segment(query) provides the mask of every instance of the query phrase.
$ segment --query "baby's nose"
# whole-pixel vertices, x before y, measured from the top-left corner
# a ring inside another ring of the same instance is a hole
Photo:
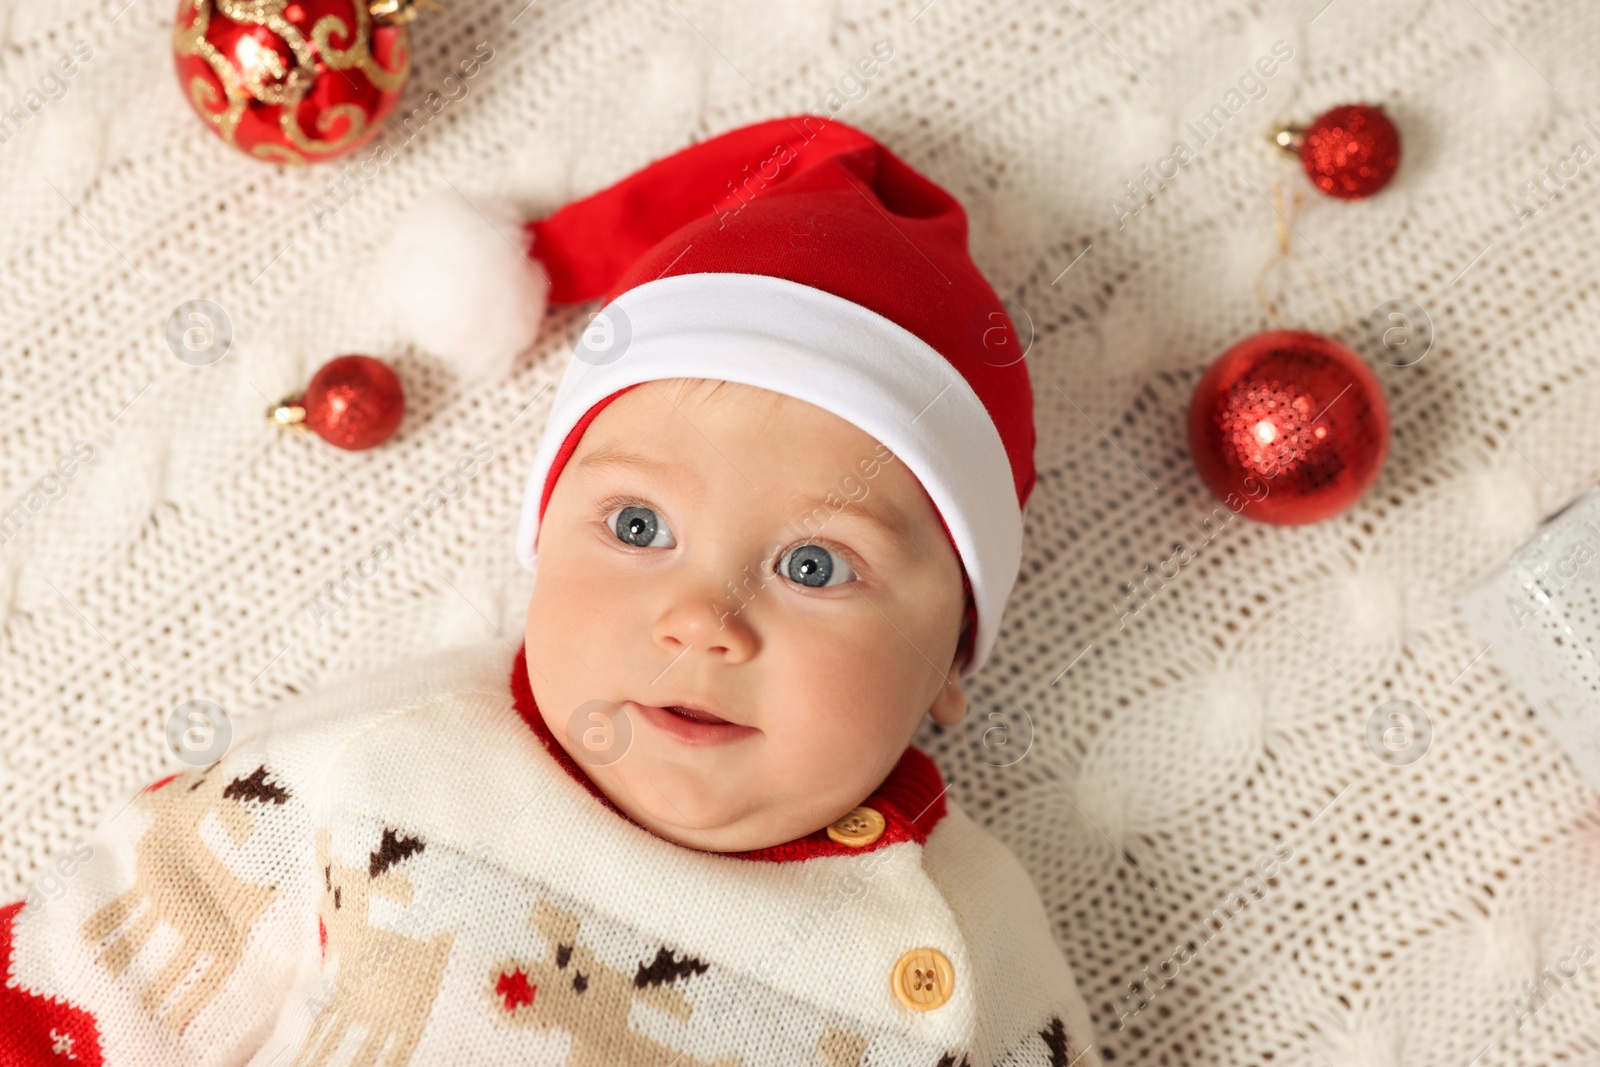
[[[702,596],[681,598],[662,614],[655,625],[653,635],[655,641],[674,656],[685,654],[687,650],[698,650],[721,656],[728,663],[744,662],[759,649],[759,641],[747,614],[749,601],[735,596],[711,598]]]

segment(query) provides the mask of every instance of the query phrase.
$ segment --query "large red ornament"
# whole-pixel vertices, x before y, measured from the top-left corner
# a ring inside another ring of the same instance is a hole
[[[411,0],[181,0],[173,26],[174,57],[181,88],[195,110],[224,141],[255,157],[279,163],[304,163],[337,158],[371,139],[398,101],[410,72],[409,20],[415,15]]]
[[[290,398],[268,412],[274,422],[299,430],[311,430],[334,446],[349,450],[371,449],[392,437],[402,419],[405,407],[403,387],[395,374],[383,361],[363,355],[344,355],[331,360],[314,375],[302,398]]]
[[[1374,194],[1387,185],[1398,168],[1401,144],[1398,130],[1380,108],[1362,104],[1338,106],[1319,116],[1308,129],[1289,128],[1276,133],[1276,140],[1283,147],[1299,156],[1306,174],[1321,192],[1343,199],[1357,199]]]
[[[1328,337],[1306,331],[1278,330],[1254,335],[1236,344],[1214,362],[1197,385],[1189,410],[1188,435],[1193,462],[1206,486],[1233,511],[1266,523],[1289,525],[1319,521],[1341,513],[1358,500],[1374,483],[1387,453],[1390,425],[1387,403],[1378,379],[1355,353]]]

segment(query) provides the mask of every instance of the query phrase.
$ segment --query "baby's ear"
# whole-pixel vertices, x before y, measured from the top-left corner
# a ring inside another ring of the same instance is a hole
[[[957,724],[966,713],[967,703],[960,676],[960,657],[957,657],[946,678],[946,682],[935,697],[928,711],[934,721],[947,726]]]
[[[944,684],[930,707],[929,713],[935,721],[945,725],[953,725],[961,720],[967,709],[965,696],[960,675],[970,653],[973,636],[973,630],[969,616],[964,618],[961,634]]]

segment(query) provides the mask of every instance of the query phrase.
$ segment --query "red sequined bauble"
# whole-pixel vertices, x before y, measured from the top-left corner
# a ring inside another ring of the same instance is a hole
[[[395,433],[403,417],[405,405],[403,387],[392,369],[378,359],[360,355],[344,355],[332,360],[316,372],[299,404],[304,410],[304,425],[334,446],[349,450],[362,450],[380,445]]]
[[[304,163],[341,157],[370,139],[398,102],[410,71],[409,32],[402,19],[409,17],[409,5],[398,5],[403,14],[374,16],[380,5],[364,0],[181,0],[173,27],[174,56],[181,89],[198,114],[224,141],[257,158],[282,163]],[[385,12],[397,6],[392,0],[380,6]]]
[[[1372,486],[1387,454],[1390,426],[1387,404],[1380,383],[1359,356],[1329,337],[1303,331],[1280,330],[1255,335],[1236,344],[1213,363],[1196,387],[1189,412],[1188,435],[1193,461],[1203,481],[1232,511],[1263,522],[1287,525],[1319,521],[1342,513]]]
[[[1303,134],[1299,152],[1304,170],[1319,190],[1337,198],[1356,199],[1372,195],[1388,184],[1398,167],[1400,156],[1400,137],[1394,125],[1379,108],[1357,104],[1336,107],[1319,116]]]

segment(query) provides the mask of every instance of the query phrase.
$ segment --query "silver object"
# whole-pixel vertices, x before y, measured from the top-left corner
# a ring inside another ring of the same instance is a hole
[[[1600,486],[1584,492],[1551,517],[1501,565],[1479,579],[1462,595],[1462,607],[1473,627],[1489,644],[1488,653],[1536,709],[1540,721],[1589,781],[1600,790],[1600,597]]]

